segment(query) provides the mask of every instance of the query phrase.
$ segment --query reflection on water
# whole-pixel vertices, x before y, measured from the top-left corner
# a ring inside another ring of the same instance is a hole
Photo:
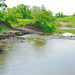
[[[21,42],[21,40],[12,39],[8,39],[9,44],[8,42],[7,46],[8,47],[4,49],[7,51],[0,53],[0,75],[75,75],[75,59],[74,61],[75,55],[75,40],[61,39],[50,39],[45,42],[38,42],[38,43],[23,41],[25,42]]]

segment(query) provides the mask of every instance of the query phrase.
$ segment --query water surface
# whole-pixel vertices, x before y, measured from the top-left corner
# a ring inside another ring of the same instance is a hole
[[[66,28],[66,30],[75,29],[75,28],[70,28],[64,27],[60,27],[57,29],[61,29],[65,30]]]
[[[75,40],[63,39],[50,39],[47,35],[48,40],[44,42],[35,43],[31,41],[32,42],[24,40],[22,43],[21,40],[12,39],[8,39],[8,42],[11,42],[8,44],[10,47],[5,48],[5,52],[0,53],[0,75],[75,75],[75,59],[74,61],[75,57]],[[24,35],[26,36],[22,36],[24,37],[28,37],[31,35]],[[38,35],[33,35],[36,36]]]

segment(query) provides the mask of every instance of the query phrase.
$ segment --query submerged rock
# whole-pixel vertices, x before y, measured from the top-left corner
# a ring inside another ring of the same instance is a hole
[[[0,48],[0,53],[4,51],[5,50],[1,50]]]
[[[0,52],[3,52],[4,51],[0,45]]]

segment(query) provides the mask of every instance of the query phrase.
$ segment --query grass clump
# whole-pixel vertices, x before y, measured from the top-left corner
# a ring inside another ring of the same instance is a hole
[[[30,37],[26,39],[29,41],[37,42],[44,41],[46,40],[43,38],[36,38]]]
[[[35,39],[33,37],[29,37],[28,39],[27,37],[27,40],[32,41]]]

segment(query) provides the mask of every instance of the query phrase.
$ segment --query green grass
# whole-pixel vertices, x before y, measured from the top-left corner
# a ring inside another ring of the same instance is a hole
[[[17,26],[24,25],[22,26],[33,24],[34,22],[34,20],[30,19],[18,19],[17,23],[13,23],[11,22],[9,23],[13,26]]]
[[[73,27],[71,28],[75,27],[75,16],[71,16],[71,17],[60,18],[56,20],[59,21],[69,22],[71,22],[67,24],[67,27]],[[60,29],[56,29],[56,31],[54,32],[59,33],[63,33],[67,32],[75,34],[75,29],[66,30]]]
[[[36,42],[41,41],[45,41],[45,39],[43,38],[38,38],[31,37],[27,38],[28,41],[32,41]]]
[[[58,22],[56,23],[55,24],[55,28],[60,27],[63,25]]]
[[[65,33],[66,32],[75,34],[75,29],[66,30],[60,29],[56,29],[55,33]]]
[[[11,29],[7,27],[0,27],[0,31],[6,30],[6,31]]]
[[[27,37],[27,40],[32,41],[35,39],[33,37],[29,37],[28,39]]]
[[[56,20],[59,21],[69,22],[71,22],[66,25],[69,27],[75,27],[75,16],[71,16],[71,17],[60,18]]]
[[[73,22],[67,24],[68,27],[75,27],[75,21],[71,21]]]
[[[60,18],[56,20],[58,21],[62,21],[66,22],[75,21],[75,16],[71,16],[71,17]]]
[[[18,19],[19,24],[18,22],[19,25],[25,25],[23,26],[30,24],[34,23],[33,22],[33,20],[31,19]]]

